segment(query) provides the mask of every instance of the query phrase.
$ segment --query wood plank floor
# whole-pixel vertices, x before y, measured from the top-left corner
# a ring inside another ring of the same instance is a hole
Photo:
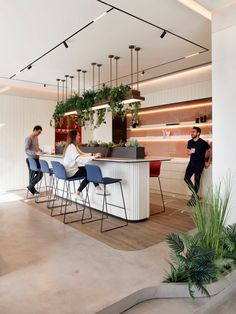
[[[167,212],[153,215],[148,220],[137,223],[130,223],[126,227],[114,230],[104,233],[100,233],[100,221],[87,224],[81,224],[80,222],[68,224],[72,227],[116,249],[130,251],[144,249],[160,242],[164,241],[167,234],[172,232],[177,233],[194,229],[194,225],[187,208],[185,200],[178,199],[169,197],[165,197],[166,211]],[[162,210],[160,196],[156,194],[150,194],[151,206],[151,214]],[[50,216],[50,210],[46,208],[46,204],[35,204],[34,200],[26,200],[27,203],[31,205],[36,209]],[[105,220],[104,227],[116,226],[124,222],[120,220],[110,216],[109,219]],[[81,217],[81,213],[74,214],[71,214],[68,219],[73,219]],[[93,211],[94,218],[99,218],[101,214],[96,211]],[[62,221],[62,217],[58,216],[53,218]]]

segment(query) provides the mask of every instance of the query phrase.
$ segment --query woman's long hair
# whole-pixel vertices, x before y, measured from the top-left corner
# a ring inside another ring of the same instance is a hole
[[[65,147],[63,154],[64,156],[66,151],[66,150],[68,146],[68,145],[73,144],[76,146],[77,143],[76,142],[77,130],[73,129],[75,130],[71,130],[68,132],[67,139]]]
[[[67,146],[70,144],[74,144],[76,147],[76,142],[77,130],[73,129],[75,130],[71,130],[68,132],[67,139]]]

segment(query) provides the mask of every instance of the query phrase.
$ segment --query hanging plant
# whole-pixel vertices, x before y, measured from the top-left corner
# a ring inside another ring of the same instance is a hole
[[[86,126],[87,124],[94,125],[94,110],[91,110],[96,102],[96,104],[108,101],[109,105],[109,109],[112,113],[112,118],[118,116],[124,119],[127,113],[131,113],[133,122],[138,123],[138,111],[141,105],[141,102],[132,103],[128,105],[121,102],[127,98],[131,89],[128,85],[122,85],[122,84],[114,88],[106,87],[108,86],[103,87],[100,91],[96,92],[88,90],[83,93],[81,97],[76,94],[67,99],[66,101],[57,103],[53,116],[55,126],[60,125],[60,127],[63,123],[64,116],[66,112],[76,111],[78,115],[78,119],[72,116],[68,116],[67,124],[71,124],[71,120],[81,126]],[[99,109],[97,112],[96,126],[94,127],[99,127],[102,123],[106,123],[105,117],[106,109]]]
[[[141,106],[141,103],[139,102],[135,102],[137,103],[133,103],[129,104],[132,105],[127,109],[130,111],[132,119],[132,125],[136,127],[138,124],[139,126],[139,115],[138,117],[139,110]]]
[[[74,111],[76,106],[77,100],[78,102],[79,96],[76,94],[72,96],[65,101],[64,102],[62,101],[57,103],[55,110],[53,114],[53,118],[55,122],[55,126],[59,125],[60,127],[63,123],[63,118],[65,113],[70,111]]]
[[[92,108],[96,94],[94,91],[88,90],[82,94],[82,98],[79,98],[77,102],[76,103],[76,110],[78,114],[78,124],[82,126],[85,126],[87,122],[88,123],[92,125],[94,124],[94,113],[92,109]]]
[[[102,123],[106,123],[105,116],[106,112],[106,108],[101,109],[97,110],[97,115],[96,126],[95,126],[96,128],[100,126]]]
[[[109,103],[110,109],[112,113],[113,118],[117,116],[123,118],[125,117],[127,113],[127,109],[125,105],[121,103],[124,99],[125,100],[128,95],[130,88],[128,85],[122,85],[122,84],[112,89],[110,95],[110,99]]]
[[[110,97],[111,91],[113,89],[109,88],[111,87],[105,86],[103,88],[96,93],[95,99],[95,103],[98,104],[102,103],[107,101],[108,102]]]

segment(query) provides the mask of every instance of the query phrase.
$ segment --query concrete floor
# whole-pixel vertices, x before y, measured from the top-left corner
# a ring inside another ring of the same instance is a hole
[[[0,236],[0,314],[7,314],[80,314],[95,313],[136,291],[145,287],[159,285],[168,266],[167,258],[169,250],[164,242],[140,251],[118,251],[49,216],[45,215],[26,203],[19,201],[17,195],[0,195],[0,219],[1,223]],[[139,314],[177,313],[186,314],[194,313],[201,314],[206,313],[231,314],[235,313],[236,307],[235,297],[236,293],[236,283],[230,294],[225,290],[224,295],[211,298],[216,308],[210,313],[206,299],[168,299],[150,300],[142,303],[125,312]],[[203,312],[202,306],[208,310]]]
[[[7,314],[16,313],[20,314],[63,313],[94,313],[115,302],[129,294],[141,288],[159,284],[162,280],[164,270],[169,268],[165,257],[169,254],[166,244],[162,243],[141,251],[128,252],[116,250],[38,211],[32,207],[20,201],[10,202],[0,203],[0,219],[1,223],[0,240],[0,313]]]

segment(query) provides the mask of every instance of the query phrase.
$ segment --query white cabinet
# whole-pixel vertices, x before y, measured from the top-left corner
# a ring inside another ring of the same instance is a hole
[[[160,176],[162,188],[164,195],[167,195],[179,198],[188,198],[191,193],[184,181],[185,170],[188,164],[189,160],[188,158],[174,158],[170,161],[166,162],[162,162]],[[212,169],[211,165],[208,169],[204,169],[202,175],[201,180],[200,195],[210,187],[212,183]],[[150,178],[150,191],[153,193],[159,193],[159,185],[156,178]]]

